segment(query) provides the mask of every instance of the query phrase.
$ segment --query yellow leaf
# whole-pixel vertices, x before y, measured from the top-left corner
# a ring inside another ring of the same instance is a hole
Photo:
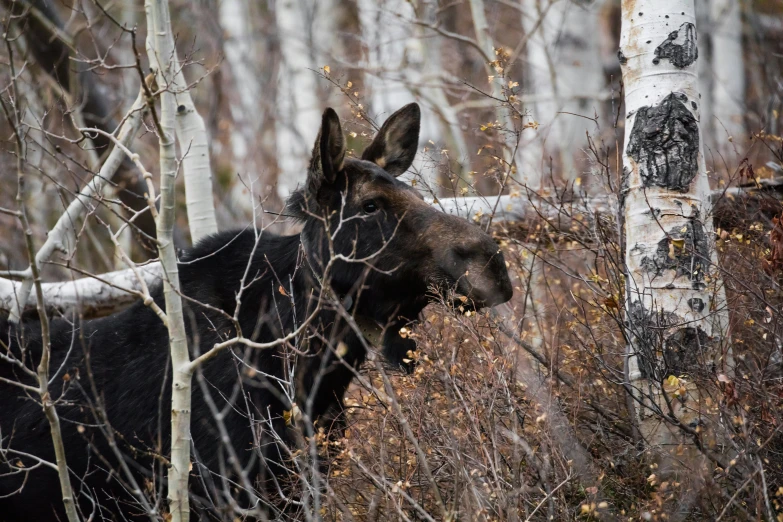
[[[278,289],[278,291],[281,295],[286,296],[288,295],[285,290],[283,286],[281,284]]]
[[[677,248],[681,249],[684,248],[685,240],[683,239],[671,239],[671,243]]]
[[[328,65],[324,65],[323,69],[324,71],[327,75],[330,74],[330,67]]]
[[[291,424],[292,412],[291,410],[285,410],[283,413],[283,417],[286,425],[290,425]]]
[[[667,383],[672,387],[679,387],[680,382],[678,378],[674,375],[670,375],[667,380]]]

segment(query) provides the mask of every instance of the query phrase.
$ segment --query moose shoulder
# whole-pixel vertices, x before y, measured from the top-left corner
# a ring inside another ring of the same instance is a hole
[[[194,456],[191,505],[199,517],[220,517],[219,507],[263,501],[272,512],[282,506],[280,483],[288,471],[286,445],[295,445],[290,412],[295,406],[303,415],[297,422],[340,428],[344,393],[367,353],[366,325],[382,334],[383,353],[392,364],[400,364],[414,343],[397,335],[401,326],[416,320],[424,307],[441,291],[465,295],[477,309],[509,301],[513,291],[502,255],[494,241],[478,227],[428,206],[416,190],[395,178],[410,168],[418,143],[420,111],[413,103],[392,114],[359,159],[347,157],[339,116],[327,108],[313,151],[306,184],[289,198],[286,211],[304,224],[301,234],[281,237],[251,229],[209,237],[181,257],[181,284],[187,307],[186,318],[191,358],[236,335],[258,342],[269,342],[298,330],[302,333],[290,342],[262,351],[239,343],[206,363],[199,371],[193,393],[191,434]],[[81,510],[88,515],[100,505],[104,517],[133,518],[143,514],[137,495],[162,497],[166,449],[169,445],[170,385],[167,330],[155,314],[141,302],[107,318],[81,322],[52,321],[52,383],[60,415],[68,463]],[[35,323],[24,323],[19,329],[0,318],[0,350],[7,355],[0,362],[0,443],[0,513],[5,521],[64,519],[57,473],[37,460],[55,461],[49,429],[40,404],[7,381],[35,384],[11,357],[34,369],[41,355],[41,335]],[[164,307],[161,288],[154,290],[154,300]]]

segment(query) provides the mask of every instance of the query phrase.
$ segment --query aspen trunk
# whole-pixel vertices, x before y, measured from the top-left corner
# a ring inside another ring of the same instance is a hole
[[[366,63],[365,86],[369,94],[370,106],[374,114],[382,120],[404,105],[414,101],[412,94],[406,86],[404,80],[404,73],[406,53],[406,44],[412,35],[400,17],[407,19],[413,18],[413,7],[403,0],[387,0],[380,2],[373,0],[358,0],[357,4],[363,40],[368,45]]]
[[[157,79],[159,88],[168,90],[172,97],[175,109],[174,118],[176,137],[180,144],[185,181],[186,203],[188,219],[192,240],[194,244],[203,237],[216,233],[217,228],[213,196],[212,177],[209,150],[209,145],[203,120],[197,111],[190,95],[182,67],[178,59],[174,42],[167,0],[163,0],[157,11],[162,18],[155,22],[160,24],[155,35],[156,46],[148,49],[148,57],[152,68],[158,71]],[[160,0],[155,0],[156,8]],[[148,31],[149,27],[149,10],[148,12]]]
[[[693,434],[686,436],[686,430],[698,428],[697,439],[703,441],[711,411],[704,404],[694,383],[709,378],[711,364],[718,360],[726,326],[724,289],[716,265],[709,187],[702,148],[697,60],[699,56],[693,0],[636,0],[623,3],[620,57],[625,87],[626,114],[623,187],[620,197],[626,249],[626,306],[629,346],[629,380],[644,405],[639,408],[642,434],[654,449],[663,450],[694,442]]]
[[[175,180],[177,169],[177,161],[175,144],[177,103],[176,95],[170,90],[162,90],[160,97],[161,101],[159,137],[160,147],[160,211],[156,218],[156,225],[158,250],[164,274],[164,293],[172,368],[171,443],[171,461],[168,472],[168,488],[169,508],[172,522],[188,522],[190,513],[188,483],[190,468],[190,422],[192,371],[188,370],[189,356],[185,330],[176,252],[173,241],[173,232],[175,217]],[[167,0],[145,0],[148,27],[147,50],[151,62],[157,66],[156,73],[159,86],[171,85],[176,65]]]
[[[415,62],[418,68],[412,81],[412,91],[431,105],[422,116],[422,131],[420,135],[420,142],[431,139],[435,140],[439,138],[446,143],[449,150],[449,158],[457,161],[463,175],[472,171],[471,160],[467,143],[456,112],[449,101],[438,74],[443,68],[441,56],[441,45],[444,39],[424,39],[427,32],[424,27],[416,26],[415,31],[416,38],[412,39],[409,47],[417,50]],[[422,3],[421,16],[425,22],[435,25],[437,21],[437,2]],[[433,111],[439,120],[439,125],[435,124],[429,112]]]
[[[522,24],[527,38],[527,89],[542,99],[527,107],[541,127],[533,132],[526,130],[525,148],[533,145],[532,149],[525,152],[527,168],[543,169],[542,160],[546,155],[543,140],[547,142],[552,152],[559,156],[564,178],[570,181],[579,175],[573,170],[577,163],[573,160],[587,143],[586,134],[596,135],[599,127],[589,119],[602,112],[598,98],[605,86],[602,71],[599,31],[584,29],[600,27],[601,0],[562,0],[553,3],[549,0],[523,0]],[[536,139],[526,138],[534,134]]]
[[[257,117],[261,91],[258,74],[254,71],[252,63],[253,41],[249,4],[242,0],[221,0],[219,7],[219,20],[225,39],[224,48],[226,59],[230,67],[233,85],[237,98],[230,107],[234,127],[231,133],[230,142],[233,158],[234,171],[241,175],[244,183],[238,179],[233,180],[232,193],[232,203],[248,213],[253,211],[252,200],[245,193],[248,180],[261,174],[256,163],[255,147],[260,140],[258,131],[260,124]]]
[[[505,75],[501,68],[493,66],[490,62],[496,59],[494,42],[491,35],[485,12],[485,6],[483,0],[469,0],[474,29],[478,45],[482,51],[486,69],[490,82],[490,89],[492,96],[498,99],[505,99],[501,82]],[[519,171],[522,165],[525,165],[526,161],[522,154],[522,149],[519,145],[519,135],[515,134],[514,116],[510,107],[499,105],[496,110],[497,120],[501,128],[505,129],[506,139],[499,145],[504,147],[504,161],[508,163],[509,169],[512,164],[516,165],[515,179],[519,180]]]
[[[744,111],[745,85],[744,60],[742,42],[742,25],[740,0],[710,0],[710,17],[712,24],[711,36],[712,50],[712,69],[714,76],[712,95],[712,110],[714,134],[718,151],[728,160],[736,160],[735,145],[740,145],[745,139]],[[729,168],[737,167],[730,161]],[[742,149],[737,150],[742,155]]]
[[[321,103],[317,91],[315,70],[319,67],[312,61],[307,39],[310,29],[307,23],[301,0],[277,0],[275,7],[275,15],[280,45],[281,61],[279,68],[277,91],[277,103],[278,113],[275,127],[278,168],[277,191],[280,198],[284,199],[305,180],[310,149],[319,129],[312,124],[320,118]]]
[[[439,47],[432,42],[423,43],[416,33],[424,34],[424,29],[410,23],[416,16],[413,5],[405,0],[358,0],[357,5],[363,40],[367,47],[364,69],[364,81],[370,112],[377,122],[383,120],[401,107],[414,101],[427,102],[421,118],[420,144],[424,146],[431,140],[436,143],[445,139],[454,152],[465,152],[463,137],[456,124],[457,116],[450,106],[442,88],[432,85],[440,80],[424,77],[439,71]],[[419,172],[430,189],[438,184],[431,174],[433,169],[425,169],[424,157],[418,155],[411,170]],[[425,20],[435,14],[430,4],[422,3],[420,7]],[[439,117],[442,125],[436,125],[435,113]],[[400,179],[411,180],[407,174]]]

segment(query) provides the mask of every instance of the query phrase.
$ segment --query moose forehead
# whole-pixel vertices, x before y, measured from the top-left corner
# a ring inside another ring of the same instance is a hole
[[[345,162],[344,168],[351,182],[351,189],[348,196],[357,201],[367,198],[383,197],[397,203],[418,203],[426,205],[422,196],[419,191],[407,184],[397,179],[375,163],[363,160],[348,158]]]

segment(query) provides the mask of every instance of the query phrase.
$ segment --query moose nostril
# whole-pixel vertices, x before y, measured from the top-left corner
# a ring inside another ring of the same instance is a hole
[[[463,260],[465,260],[472,257],[474,250],[464,245],[461,245],[453,247],[452,251],[454,255]]]
[[[453,246],[452,249],[453,253],[463,259],[474,259],[487,252],[487,246],[481,238],[473,240],[469,239]],[[497,247],[493,244],[493,252],[497,250]]]

